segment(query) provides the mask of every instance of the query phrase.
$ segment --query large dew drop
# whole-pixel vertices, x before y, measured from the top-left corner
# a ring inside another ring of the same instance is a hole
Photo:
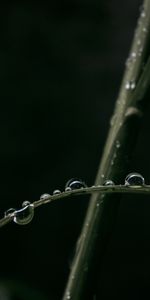
[[[82,180],[78,179],[74,178],[76,179],[72,178],[74,179],[71,179],[66,183],[65,190],[69,187],[71,190],[83,188],[87,187],[87,186]]]
[[[25,202],[22,204],[23,208],[19,210],[18,209],[15,213],[14,219],[13,219],[15,223],[19,224],[20,225],[25,225],[31,222],[34,216],[34,205],[29,202],[26,201],[26,204]]]
[[[138,173],[131,173],[127,175],[125,179],[125,185],[128,186],[143,186],[145,183],[144,177],[140,174]]]

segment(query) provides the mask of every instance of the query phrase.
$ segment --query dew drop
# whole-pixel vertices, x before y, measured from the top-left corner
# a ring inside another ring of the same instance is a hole
[[[125,179],[125,185],[128,186],[143,186],[145,183],[144,177],[140,174],[138,173],[131,173],[127,175]]]
[[[134,90],[136,86],[135,81],[133,80],[129,81],[127,81],[125,86],[126,90]]]
[[[67,191],[71,191],[72,190],[71,187],[69,187],[69,186],[65,188],[66,193]]]
[[[45,193],[40,196],[40,200],[47,200],[51,195],[47,193]]]
[[[71,298],[70,292],[67,292],[66,295],[66,299],[68,300],[72,299]]]
[[[144,28],[142,29],[145,34],[147,32],[147,28],[146,27],[142,27]]]
[[[61,191],[58,189],[57,189],[53,191],[53,195],[56,195],[61,194]]]
[[[136,56],[136,52],[132,52],[131,55],[132,58],[135,58]]]
[[[146,14],[144,8],[141,13],[141,17],[144,18],[146,17]]]
[[[119,150],[120,146],[120,143],[117,139],[116,144],[116,148],[118,148]]]
[[[70,189],[71,187],[71,190],[83,188],[87,187],[87,186],[82,180],[78,179],[74,178],[76,179],[72,178],[74,179],[70,179],[66,184],[65,189],[69,187]]]
[[[24,207],[30,205],[30,202],[26,200],[22,203],[22,207]]]
[[[114,186],[116,184],[111,180],[107,180],[102,184],[105,186]]]
[[[14,222],[20,225],[25,225],[29,223],[30,223],[34,216],[34,205],[30,203],[30,204],[27,205],[22,208],[23,209],[17,210],[15,211]]]
[[[9,216],[15,212],[15,209],[13,208],[12,208],[8,209],[8,210],[4,212],[4,217],[5,217]]]
[[[141,45],[141,40],[139,39],[138,38],[137,45]]]

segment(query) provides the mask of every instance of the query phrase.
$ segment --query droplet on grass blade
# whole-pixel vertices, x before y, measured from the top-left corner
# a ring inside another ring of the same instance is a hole
[[[144,177],[140,174],[138,173],[131,173],[127,175],[125,179],[125,185],[128,186],[143,186],[145,183]]]

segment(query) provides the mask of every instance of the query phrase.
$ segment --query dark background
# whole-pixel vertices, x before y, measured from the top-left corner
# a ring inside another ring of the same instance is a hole
[[[0,130],[1,142],[0,151],[1,189],[0,212],[2,217],[4,211],[10,207],[20,207],[23,200],[36,201],[44,192],[51,193],[57,188],[63,190],[67,180],[74,177],[82,178],[89,185],[93,184],[97,171],[103,148],[109,127],[109,122],[120,85],[126,59],[128,54],[141,4],[140,0],[114,1],[83,0],[69,1],[56,0],[48,3],[44,1],[27,3],[22,1],[7,3],[0,8],[0,99]],[[0,230],[1,235],[0,300],[44,299],[61,300],[69,272],[69,266],[77,238],[80,232],[89,199],[80,197],[71,199],[63,200],[36,209],[34,220],[29,225],[22,227],[15,224],[10,224]],[[117,223],[97,277],[97,299],[143,299],[147,293],[150,298],[150,210],[149,197],[137,196],[133,197],[126,196],[121,202]],[[136,171],[143,174],[147,183],[150,183],[149,136],[149,119],[150,107],[144,117],[141,130],[131,166],[131,171]]]

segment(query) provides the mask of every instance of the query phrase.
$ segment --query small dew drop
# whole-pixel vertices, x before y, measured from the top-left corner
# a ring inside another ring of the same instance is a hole
[[[15,212],[15,209],[13,208],[12,208],[8,209],[8,210],[4,212],[4,217],[5,217],[9,216]]]
[[[116,148],[120,148],[120,143],[117,139],[116,144]]]
[[[144,26],[142,30],[145,34],[147,32],[147,28],[145,27]]]
[[[53,195],[56,195],[61,194],[61,191],[58,189],[57,189],[53,191]]]
[[[116,184],[111,180],[107,180],[102,184],[105,186],[114,186]]]
[[[65,192],[73,190],[70,188],[72,187],[66,187],[65,190]]]
[[[135,58],[137,56],[136,53],[137,52],[132,52],[131,55],[132,58]]]
[[[146,14],[144,8],[143,11],[141,13],[141,17],[144,18],[146,17]]]
[[[67,292],[66,295],[66,299],[68,300],[72,299],[71,298],[70,292]]]
[[[127,175],[125,179],[125,185],[128,186],[143,186],[145,183],[144,177],[140,174],[138,173],[131,173]]]
[[[138,38],[137,45],[141,45],[141,40],[139,39]]]
[[[26,207],[26,206],[30,205],[30,202],[26,200],[22,203],[22,207]]]
[[[135,81],[133,80],[131,81],[127,81],[125,86],[126,90],[134,90],[136,86]]]
[[[50,194],[46,193],[45,193],[40,196],[40,200],[47,200],[50,196]]]
[[[83,181],[79,179],[73,178],[74,179],[70,179],[66,184],[65,189],[69,187],[71,190],[83,188],[87,187],[87,185]]]

